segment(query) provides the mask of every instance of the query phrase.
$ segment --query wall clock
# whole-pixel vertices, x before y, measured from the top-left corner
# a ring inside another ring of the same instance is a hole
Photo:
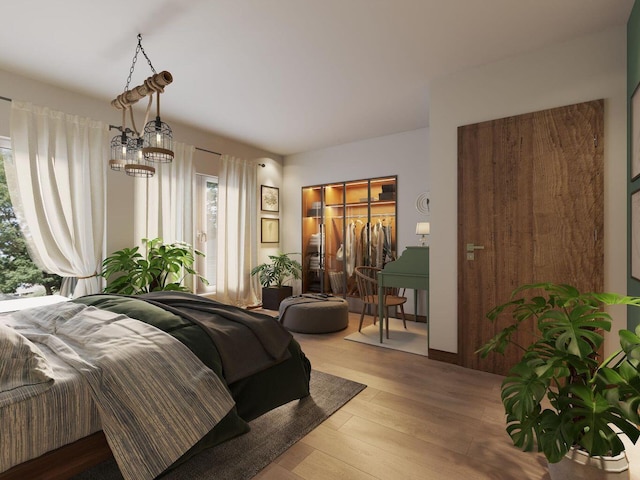
[[[420,213],[426,215],[430,215],[430,197],[429,190],[425,192],[420,194],[416,199],[416,210]]]

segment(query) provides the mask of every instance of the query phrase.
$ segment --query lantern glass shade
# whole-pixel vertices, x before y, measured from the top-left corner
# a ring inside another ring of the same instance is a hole
[[[138,138],[132,138],[128,140],[127,149],[127,162],[124,168],[126,174],[135,177],[146,177],[144,178],[152,177],[155,173],[155,168],[146,161],[142,152],[142,139]]]
[[[159,115],[156,119],[149,122],[145,125],[143,133],[143,146],[142,150],[144,157],[148,162],[161,163],[171,163],[174,157],[172,131],[169,125],[161,121]]]
[[[111,150],[111,158],[109,164],[110,168],[115,171],[120,171],[124,170],[125,165],[127,162],[127,137],[120,134],[112,138],[110,146]],[[124,143],[122,142],[124,137]]]

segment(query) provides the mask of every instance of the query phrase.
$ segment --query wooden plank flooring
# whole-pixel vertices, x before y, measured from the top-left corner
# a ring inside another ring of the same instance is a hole
[[[322,335],[294,334],[315,369],[366,384],[367,388],[309,434],[283,454],[254,478],[261,480],[362,480],[547,479],[546,462],[541,455],[521,452],[512,445],[505,429],[499,386],[503,377],[431,360],[425,357],[343,340],[345,336],[357,330],[359,314],[350,313],[350,327],[340,332]],[[365,324],[371,323],[371,317],[366,317]]]

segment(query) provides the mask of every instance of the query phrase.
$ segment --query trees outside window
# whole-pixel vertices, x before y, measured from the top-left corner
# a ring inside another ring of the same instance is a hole
[[[22,234],[19,222],[14,213],[7,185],[4,164],[5,159],[10,158],[11,150],[4,148],[0,148],[0,294],[15,294],[20,291],[38,290],[33,288],[39,285],[43,286],[47,295],[59,292],[62,278],[57,275],[44,272],[35,265],[29,255],[26,242]]]

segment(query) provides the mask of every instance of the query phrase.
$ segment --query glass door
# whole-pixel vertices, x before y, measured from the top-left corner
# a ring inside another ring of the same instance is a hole
[[[302,192],[302,261],[303,267],[302,292],[322,292],[324,287],[324,272],[323,268],[324,246],[325,237],[323,223],[323,190],[322,186],[303,187]]]
[[[325,202],[324,209],[325,235],[326,233],[325,244],[324,266],[325,272],[325,287],[324,292],[342,296],[346,293],[345,262],[344,244],[345,226],[345,219],[344,210],[345,198],[344,194],[345,190],[344,183],[324,185],[324,196]]]

